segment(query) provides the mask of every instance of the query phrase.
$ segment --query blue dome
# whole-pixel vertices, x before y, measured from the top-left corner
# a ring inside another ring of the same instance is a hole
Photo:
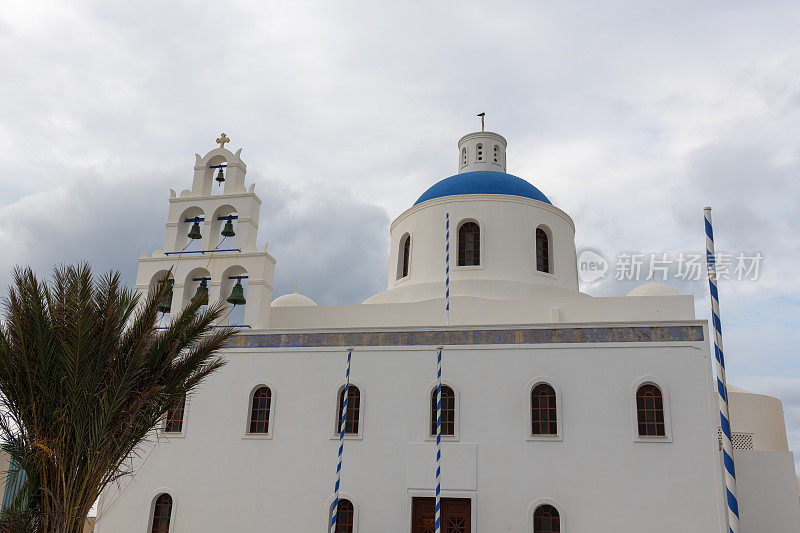
[[[552,205],[548,198],[540,191],[526,180],[507,173],[490,171],[474,171],[457,174],[441,180],[425,191],[413,205],[416,205],[431,199],[455,195],[478,194],[496,194],[517,196],[534,199]]]

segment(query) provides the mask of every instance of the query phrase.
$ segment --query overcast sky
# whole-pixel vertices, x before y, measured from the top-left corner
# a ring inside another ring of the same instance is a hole
[[[487,112],[487,127],[509,139],[508,172],[527,178],[575,219],[577,247],[598,250],[612,265],[606,280],[583,289],[594,295],[624,295],[634,284],[612,279],[619,253],[695,253],[703,250],[702,206],[713,205],[718,251],[764,255],[758,280],[720,281],[729,383],[782,398],[793,449],[800,452],[800,272],[800,253],[795,222],[800,214],[798,172],[800,157],[800,5],[796,1],[550,2],[527,1],[283,2],[49,2],[6,0],[0,13],[0,181],[0,287],[5,287],[14,264],[30,264],[44,274],[57,262],[88,260],[99,270],[119,269],[132,283],[140,250],[161,248],[170,187],[179,191],[190,186],[195,154],[208,151],[223,130],[248,164],[248,177],[263,201],[259,238],[278,259],[275,296],[289,291],[297,278],[302,291],[322,304],[358,303],[385,285],[388,224],[434,182],[456,172],[458,137],[478,128],[477,112]],[[698,316],[708,317],[707,283],[669,279],[670,284],[697,297]]]

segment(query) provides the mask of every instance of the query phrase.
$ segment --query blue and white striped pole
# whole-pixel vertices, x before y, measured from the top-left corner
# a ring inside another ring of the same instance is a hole
[[[436,461],[435,476],[436,480],[435,493],[435,533],[441,533],[441,398],[442,382],[441,378],[442,372],[442,354],[443,346],[437,347],[437,377],[436,442],[437,447],[436,454]],[[446,213],[445,230],[446,230],[445,241],[445,298],[446,324],[449,325],[450,303],[449,297],[450,293],[449,285],[450,281],[450,271],[449,238],[450,234],[449,213]]]
[[[438,352],[437,359],[437,401],[436,424],[436,441],[437,445],[436,464],[435,511],[435,533],[440,533],[441,529],[441,510],[440,491],[441,485],[440,481],[441,477],[441,391],[442,387],[441,382],[441,365],[442,351],[443,347],[437,347]]]
[[[712,222],[710,207],[704,207],[707,256],[707,267],[711,300],[714,335],[718,395],[721,427],[723,436],[722,441],[723,463],[724,461],[728,512],[728,524],[730,533],[740,533],[739,516],[733,455],[726,378],[719,304]]]
[[[450,290],[449,286],[450,282],[450,269],[449,264],[450,260],[449,251],[450,246],[449,244],[450,240],[449,223],[449,213],[446,213],[446,226],[445,269],[446,276],[445,283],[445,292],[446,314],[446,324],[449,325],[450,303]]]
[[[347,358],[346,379],[343,394],[342,411],[340,421],[340,432],[338,452],[338,461],[336,473],[337,476],[334,488],[334,499],[332,508],[331,529],[331,533],[336,533],[338,513],[339,492],[341,476],[343,445],[343,440],[345,432],[345,424],[347,411],[348,395],[350,376],[350,371],[352,348],[348,348],[347,353]]]

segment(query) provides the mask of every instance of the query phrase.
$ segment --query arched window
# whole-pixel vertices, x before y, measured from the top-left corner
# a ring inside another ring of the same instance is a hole
[[[550,273],[551,270],[550,265],[550,246],[548,234],[543,228],[540,227],[535,230],[536,252],[536,268],[538,272]]]
[[[352,384],[348,386],[347,403],[347,410],[345,418],[344,429],[345,434],[359,434],[360,404],[360,390]],[[337,419],[337,432],[341,432],[342,427],[341,420],[344,397],[344,386],[339,394],[338,400]]]
[[[533,435],[558,435],[557,420],[556,393],[552,386],[546,383],[540,383],[533,388],[531,394],[531,431]]]
[[[482,161],[484,160],[483,151],[483,147],[482,143],[478,143],[476,146],[476,160],[478,161]]]
[[[406,234],[401,238],[398,261],[398,274],[397,279],[401,279],[407,276],[409,272],[410,252],[410,234]]]
[[[556,508],[551,505],[544,504],[546,505],[541,505],[534,510],[533,527],[534,533],[560,533],[560,517]]]
[[[337,521],[335,533],[353,533],[354,529],[354,506],[348,499],[339,499],[337,507]],[[333,513],[333,509],[331,509],[331,514]],[[331,516],[331,522],[333,517]]]
[[[499,163],[500,151],[498,145],[494,145],[493,150],[493,155],[494,163],[500,164]]]
[[[455,436],[455,394],[452,388],[446,385],[441,385],[441,432],[443,436]],[[434,387],[431,394],[431,435],[437,435],[437,388]]]
[[[269,432],[269,424],[272,394],[270,388],[266,386],[262,386],[255,390],[252,396],[250,419],[249,433],[258,434],[265,434]]]
[[[467,149],[465,146],[462,150],[462,166],[466,166],[468,162],[468,156]]]
[[[172,497],[168,494],[165,493],[158,496],[155,503],[154,508],[151,533],[169,533],[172,505]]]
[[[177,404],[169,408],[167,414],[164,430],[164,432],[171,433],[181,433],[183,428],[185,401],[186,399],[184,395]]]
[[[474,222],[469,221],[464,223],[459,227],[458,234],[458,266],[471,266],[480,264],[480,228],[478,224]]]
[[[654,384],[647,383],[640,386],[637,390],[636,397],[638,429],[639,436],[649,437],[650,436],[665,436],[665,422],[663,402],[663,396],[661,390]]]

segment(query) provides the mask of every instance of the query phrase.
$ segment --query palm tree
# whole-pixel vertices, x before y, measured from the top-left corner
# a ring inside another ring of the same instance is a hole
[[[0,318],[0,447],[9,453],[17,470],[12,468],[11,477],[22,471],[27,478],[16,502],[25,512],[5,512],[0,520],[0,532],[15,527],[42,533],[76,533],[82,531],[84,519],[104,488],[131,472],[131,462],[168,410],[197,388],[202,381],[225,364],[218,353],[234,333],[230,328],[213,328],[224,309],[217,305],[202,311],[200,301],[192,302],[163,328],[158,328],[158,304],[172,286],[162,283],[145,298],[141,299],[121,283],[118,271],[94,279],[89,265],[56,267],[51,282],[40,281],[30,268],[16,269]],[[12,526],[16,520],[27,525]]]

